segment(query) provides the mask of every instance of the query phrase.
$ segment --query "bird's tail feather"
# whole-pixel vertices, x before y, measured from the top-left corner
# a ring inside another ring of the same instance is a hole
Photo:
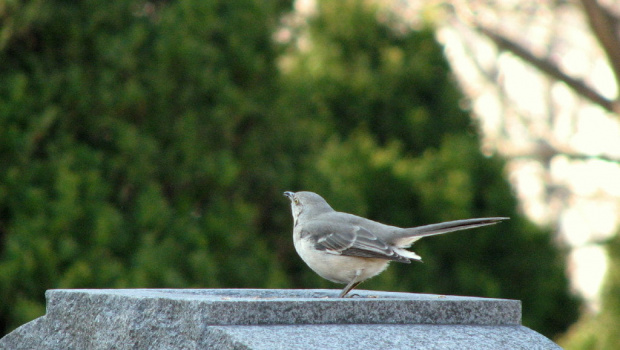
[[[460,230],[464,230],[479,227],[495,224],[504,220],[508,220],[508,217],[492,217],[488,218],[479,218],[459,220],[452,221],[416,227],[404,229],[400,234],[399,244],[408,245],[423,237],[437,235]]]

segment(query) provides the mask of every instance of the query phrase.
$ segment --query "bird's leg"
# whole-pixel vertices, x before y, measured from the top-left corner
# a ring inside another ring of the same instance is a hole
[[[362,271],[357,269],[355,277],[348,283],[342,291],[339,296],[340,298],[344,298],[350,291],[359,285],[362,281],[358,281],[357,279],[360,275]]]
[[[356,282],[353,280],[343,289],[339,296],[340,298],[344,298],[348,293],[350,291],[360,284],[361,283],[360,281]]]

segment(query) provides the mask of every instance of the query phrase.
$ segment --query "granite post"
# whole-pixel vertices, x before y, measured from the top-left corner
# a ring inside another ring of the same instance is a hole
[[[141,289],[81,290],[47,290],[47,314],[20,327],[0,340],[0,349],[357,349],[561,349],[549,339],[521,325],[521,302],[514,300],[356,290],[353,298],[336,298],[339,290],[190,289]]]

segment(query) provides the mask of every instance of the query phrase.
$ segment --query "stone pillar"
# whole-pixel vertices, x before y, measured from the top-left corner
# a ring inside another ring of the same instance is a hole
[[[357,349],[561,349],[557,345],[543,336],[521,325],[521,302],[516,300],[355,290],[352,298],[336,298],[340,290],[190,289],[113,289],[109,290],[50,290],[46,292],[47,314],[22,326],[0,340],[0,349]]]

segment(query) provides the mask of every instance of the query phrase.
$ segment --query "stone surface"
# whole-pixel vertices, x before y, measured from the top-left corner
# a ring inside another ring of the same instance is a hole
[[[336,298],[339,290],[269,290],[247,289],[128,289],[124,290],[51,290],[47,292],[47,314],[17,329],[0,340],[0,349],[357,349],[560,349],[553,342],[521,325],[521,303],[515,300],[368,291],[358,290],[354,298]]]
[[[297,326],[214,326],[211,332],[220,331],[220,335],[225,337],[227,344],[224,349],[301,349],[459,349],[483,350],[518,349],[528,350],[535,349],[560,349],[557,345],[541,335],[523,326],[427,325],[393,325],[376,324],[372,325],[319,325]]]

